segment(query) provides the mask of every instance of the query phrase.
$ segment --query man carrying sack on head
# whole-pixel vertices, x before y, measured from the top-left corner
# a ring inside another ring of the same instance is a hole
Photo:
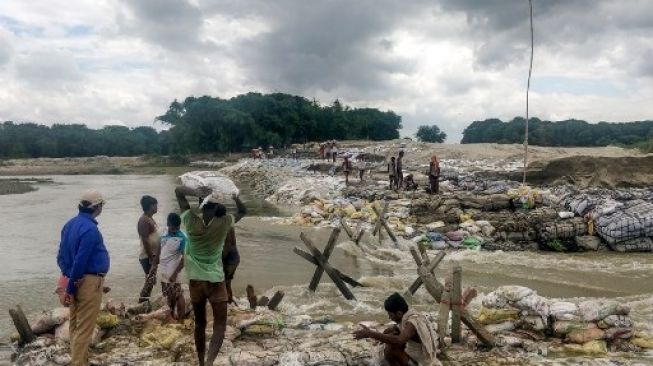
[[[104,278],[109,270],[110,264],[109,254],[104,244],[96,219],[102,212],[105,201],[98,191],[88,191],[82,195],[78,205],[79,214],[67,222],[61,231],[61,240],[57,260],[61,273],[69,279],[62,300],[62,305],[70,307],[70,332],[71,366],[88,366],[88,349],[100,310],[102,299]]]

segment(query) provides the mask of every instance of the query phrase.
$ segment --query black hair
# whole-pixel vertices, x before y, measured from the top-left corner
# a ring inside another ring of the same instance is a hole
[[[400,294],[396,292],[390,296],[386,299],[384,303],[384,307],[387,312],[395,313],[400,311],[405,314],[408,310],[408,305],[404,298]]]
[[[222,204],[218,203],[215,205],[217,206],[216,208],[215,217],[222,217],[226,215],[226,206]]]
[[[144,212],[146,212],[150,210],[152,206],[156,205],[159,202],[154,197],[147,195],[143,195],[140,201],[140,203],[142,208]]]
[[[391,156],[391,160],[394,160],[395,159],[394,155],[392,158]]]
[[[97,206],[92,206],[91,202],[83,200],[83,202],[82,200],[78,206],[78,208],[80,213],[92,214],[96,210]]]
[[[178,214],[173,212],[174,213],[170,213],[167,217],[167,225],[170,226],[178,227],[181,226],[181,218]]]

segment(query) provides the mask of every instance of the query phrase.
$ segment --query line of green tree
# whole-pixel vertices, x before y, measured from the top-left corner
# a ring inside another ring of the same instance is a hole
[[[374,140],[385,140],[399,138],[399,131],[402,127],[400,116],[391,111],[384,112],[373,108],[351,108],[343,105],[337,100],[330,105],[324,106],[303,97],[279,93],[268,94],[248,93],[229,99],[224,99],[205,96],[200,98],[190,97],[181,102],[174,101],[164,115],[157,117],[158,120],[171,126],[170,133],[178,153],[237,152],[271,145],[277,147],[310,141],[367,139]]]
[[[619,145],[633,145],[640,142],[653,139],[653,121],[646,121],[611,123],[606,122],[590,123],[580,120],[568,120],[555,122],[549,121],[543,121],[537,118],[531,118],[529,122],[529,144],[543,146],[596,146]],[[524,139],[525,119],[520,117],[515,117],[511,121],[505,122],[498,119],[487,119],[483,121],[475,121],[464,130],[461,143],[522,143]]]
[[[107,126],[101,129],[91,129],[82,124],[57,124],[50,126],[28,123],[17,124],[9,121],[0,124],[0,157],[5,158],[72,157],[79,157],[103,155],[112,156],[132,156],[148,154],[166,154],[170,152],[167,146],[170,146],[169,133],[166,131],[159,133],[152,127],[142,127],[130,128],[122,126]]]
[[[77,157],[103,155],[112,156],[131,156],[151,154],[217,153],[246,151],[259,146],[266,147],[272,145],[278,148],[292,144],[313,141],[357,139],[385,140],[398,138],[401,127],[401,117],[391,111],[384,112],[373,108],[351,108],[343,105],[337,100],[326,107],[302,97],[278,93],[264,95],[256,93],[248,93],[227,100],[205,96],[200,98],[190,97],[182,102],[173,101],[165,114],[156,118],[170,129],[158,133],[153,127],[141,127],[107,126],[101,129],[91,129],[82,124],[58,124],[47,126],[34,123],[21,123],[5,122],[0,124],[0,158],[47,157]]]

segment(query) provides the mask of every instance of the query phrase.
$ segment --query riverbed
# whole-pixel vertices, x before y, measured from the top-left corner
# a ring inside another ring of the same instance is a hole
[[[141,213],[138,199],[146,193],[159,199],[159,212],[154,218],[163,227],[168,212],[179,211],[173,193],[176,177],[163,175],[155,176],[124,175],[116,176],[72,176],[50,176],[53,183],[38,186],[39,190],[25,194],[0,196],[0,217],[5,219],[0,248],[2,255],[0,262],[0,335],[4,340],[13,330],[7,312],[8,308],[20,303],[28,315],[58,305],[53,292],[59,271],[55,262],[61,226],[75,214],[78,197],[84,190],[95,188],[102,192],[108,202],[98,220],[111,256],[111,269],[106,282],[112,289],[108,297],[135,303],[144,276],[138,261],[139,243],[136,231],[136,223]],[[325,275],[315,295],[306,290],[314,267],[293,253],[293,246],[303,247],[298,235],[304,229],[321,248],[329,235],[329,230],[273,224],[271,217],[291,215],[292,211],[275,207],[260,198],[249,194],[244,185],[242,195],[250,214],[237,225],[237,239],[242,261],[235,278],[234,287],[237,296],[243,296],[246,284],[252,284],[259,294],[270,294],[280,288],[287,293],[281,307],[288,313],[323,315],[352,319],[384,319],[382,301],[393,291],[403,292],[416,276],[414,263],[407,252],[395,251],[396,260],[369,260],[351,254],[348,246],[335,251],[331,261],[333,265],[368,286],[353,291],[359,301],[345,301]],[[462,263],[464,286],[476,286],[482,294],[502,285],[521,285],[531,287],[543,296],[575,300],[586,297],[617,298],[627,302],[632,308],[631,316],[639,326],[650,327],[653,323],[653,283],[650,279],[653,268],[653,255],[642,253],[621,254],[612,252],[581,253],[501,252],[458,251],[448,254],[438,271],[440,275],[448,271],[454,259]],[[431,299],[421,289],[412,301],[421,310],[433,309]]]

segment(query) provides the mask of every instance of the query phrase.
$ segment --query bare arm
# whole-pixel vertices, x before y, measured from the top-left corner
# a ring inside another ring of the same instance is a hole
[[[237,195],[234,195],[233,198],[236,204],[237,208],[237,212],[235,216],[235,220],[236,224],[238,222],[246,215],[247,211],[246,207]]]
[[[230,251],[232,246],[234,246],[235,242],[235,232],[233,226],[228,233],[226,238],[225,240],[225,244],[222,253],[222,257],[223,261],[226,258]]]
[[[195,194],[195,191],[187,187],[182,186],[178,186],[175,190],[175,194],[180,207],[181,212],[185,212],[185,211],[190,209],[190,205],[186,197],[186,196]]]
[[[386,344],[397,345],[402,345],[414,338],[417,333],[415,328],[412,324],[408,323],[404,326],[399,335],[390,334],[386,334],[374,331],[364,326],[362,327],[364,328],[353,333],[356,339],[362,339],[367,338],[374,339],[381,342]]]
[[[156,253],[153,253],[150,247],[148,240],[153,231],[151,224],[144,220],[139,220],[138,227],[138,233],[142,243],[145,251],[150,261]]]
[[[176,282],[178,276],[182,269],[183,269],[185,260],[183,254],[180,262],[171,276],[169,280],[171,282]]]

